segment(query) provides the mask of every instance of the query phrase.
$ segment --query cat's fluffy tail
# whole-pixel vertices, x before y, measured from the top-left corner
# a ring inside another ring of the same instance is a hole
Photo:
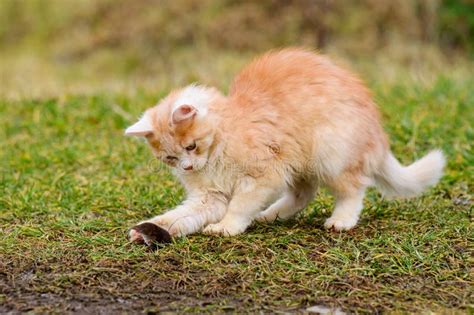
[[[399,197],[412,197],[418,195],[430,186],[436,184],[442,175],[446,160],[441,150],[433,150],[425,156],[408,166],[403,166],[390,152],[387,156],[380,170],[375,177],[376,185],[382,192],[386,196],[390,198]]]

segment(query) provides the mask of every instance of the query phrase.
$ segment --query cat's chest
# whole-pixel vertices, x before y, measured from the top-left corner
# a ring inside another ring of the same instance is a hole
[[[208,170],[201,172],[184,176],[181,179],[186,189],[195,190],[208,190],[216,192],[217,191],[227,195],[231,194],[232,192],[235,180],[231,174],[231,173],[220,170],[214,169],[216,170]]]

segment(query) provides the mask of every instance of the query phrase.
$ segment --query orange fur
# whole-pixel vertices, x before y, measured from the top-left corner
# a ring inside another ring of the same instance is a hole
[[[430,160],[416,169],[418,176],[407,174],[398,178],[395,169],[403,173],[403,168],[391,159],[387,138],[380,124],[380,115],[369,91],[354,74],[336,65],[326,57],[304,49],[290,48],[282,50],[270,52],[255,60],[243,69],[233,82],[228,97],[214,89],[196,86],[174,91],[159,104],[146,112],[154,128],[144,132],[155,155],[173,166],[189,193],[199,203],[186,206],[186,210],[176,211],[153,218],[152,222],[171,229],[170,220],[179,221],[185,215],[202,219],[190,228],[183,224],[171,232],[178,235],[191,233],[205,228],[206,233],[232,235],[242,232],[254,219],[265,220],[289,217],[307,205],[320,185],[326,185],[336,195],[336,208],[333,215],[326,223],[326,227],[340,230],[353,228],[360,214],[365,187],[379,183],[385,191],[403,195],[411,195],[436,182],[440,175],[444,164],[443,154],[434,152]],[[190,151],[185,148],[195,143],[197,149]],[[219,211],[213,211],[213,202],[217,202]],[[184,118],[172,120],[173,115]],[[170,155],[175,163],[166,160]],[[403,190],[404,183],[411,188]],[[427,176],[431,170],[433,177]],[[215,197],[209,198],[209,192]]]

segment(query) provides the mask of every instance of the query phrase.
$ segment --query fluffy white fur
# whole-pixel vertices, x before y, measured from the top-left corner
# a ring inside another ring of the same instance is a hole
[[[172,107],[173,112],[178,108],[183,105],[188,105],[192,104],[192,106],[196,109],[198,114],[203,116],[207,114],[208,106],[209,103],[212,98],[212,95],[210,95],[205,87],[195,84],[186,87],[180,92],[178,97]]]
[[[153,132],[153,129],[151,121],[148,114],[145,113],[136,123],[129,127],[125,130],[125,135],[132,136],[141,136],[143,137]]]
[[[436,184],[442,175],[442,171],[446,162],[443,153],[439,150],[435,150],[430,152],[425,156],[407,167],[402,166],[392,154],[388,154],[381,171],[376,176],[376,186],[388,197],[413,197],[423,192],[428,187]]]

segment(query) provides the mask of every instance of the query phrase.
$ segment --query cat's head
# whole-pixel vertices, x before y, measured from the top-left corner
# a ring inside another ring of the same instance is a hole
[[[167,164],[184,172],[190,172],[202,170],[206,165],[215,145],[216,117],[211,113],[210,108],[214,103],[222,101],[224,97],[215,89],[193,85],[171,93],[161,101],[158,105],[147,110],[138,122],[126,129],[125,135],[145,137],[155,156]]]

